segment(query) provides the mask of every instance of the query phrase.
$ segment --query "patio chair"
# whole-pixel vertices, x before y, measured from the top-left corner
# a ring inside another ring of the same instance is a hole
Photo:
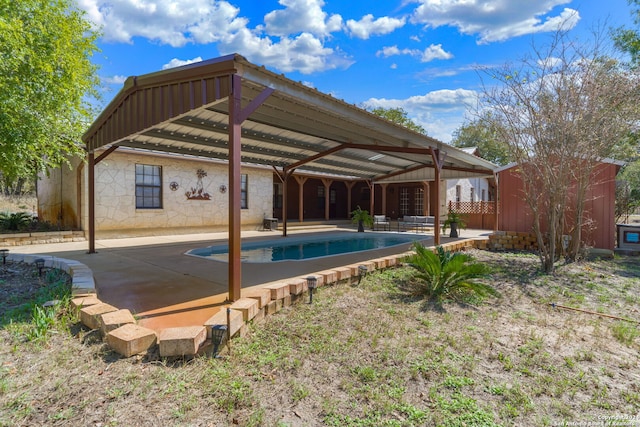
[[[376,228],[382,226],[383,230],[386,231],[390,231],[390,218],[383,215],[374,215],[373,218],[373,228],[375,232]]]

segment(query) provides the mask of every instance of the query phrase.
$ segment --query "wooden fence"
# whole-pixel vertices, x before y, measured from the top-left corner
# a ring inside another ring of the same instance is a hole
[[[496,222],[496,201],[456,202],[450,201],[448,207],[448,211],[453,211],[462,215],[468,228],[479,229],[493,230]]]

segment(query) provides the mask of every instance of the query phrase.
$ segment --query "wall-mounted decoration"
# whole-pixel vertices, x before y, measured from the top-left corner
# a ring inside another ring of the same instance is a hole
[[[220,193],[225,194],[227,190],[227,189],[226,185],[222,184],[223,185],[220,185],[219,189]]]
[[[188,200],[210,200],[210,194],[204,191],[203,183],[202,179],[208,175],[203,169],[199,169],[196,171],[197,181],[196,186],[191,188],[191,191],[187,191],[185,194]]]
[[[170,187],[171,191],[177,191],[179,187],[179,184],[177,182],[173,181],[169,184],[169,189]]]

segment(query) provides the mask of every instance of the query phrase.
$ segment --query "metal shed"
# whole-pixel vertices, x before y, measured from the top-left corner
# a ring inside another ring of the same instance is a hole
[[[229,298],[233,301],[240,297],[241,279],[240,248],[240,165],[244,163],[272,166],[285,185],[295,170],[351,179],[357,178],[377,183],[423,181],[493,176],[493,164],[427,136],[404,128],[364,110],[251,63],[237,53],[185,66],[128,78],[123,87],[83,136],[88,158],[89,225],[89,252],[95,252],[95,205],[94,166],[120,147],[227,160],[229,171]],[[286,215],[283,219],[283,232],[286,236]],[[435,244],[439,244],[439,233],[434,233]],[[439,216],[437,205],[435,215]]]

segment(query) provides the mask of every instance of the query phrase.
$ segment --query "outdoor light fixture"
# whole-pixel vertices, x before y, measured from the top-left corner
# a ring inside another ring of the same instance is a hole
[[[366,277],[366,275],[368,271],[368,267],[365,265],[359,265],[358,268],[358,284],[359,286],[360,282],[365,275]]]
[[[38,268],[39,276],[42,276],[43,269],[45,264],[45,260],[41,258],[39,258],[34,261],[34,262],[37,268]]]
[[[6,259],[8,255],[9,249],[0,249],[0,253],[2,257],[3,266],[4,265],[6,264]]]
[[[228,332],[228,325],[213,325],[211,333],[212,335],[212,342],[214,346],[213,354],[214,356],[218,354],[220,347],[222,347],[226,341]]]
[[[310,297],[309,304],[313,303],[312,302],[313,296],[313,291],[317,286],[317,278],[314,276],[308,276],[306,279]]]

